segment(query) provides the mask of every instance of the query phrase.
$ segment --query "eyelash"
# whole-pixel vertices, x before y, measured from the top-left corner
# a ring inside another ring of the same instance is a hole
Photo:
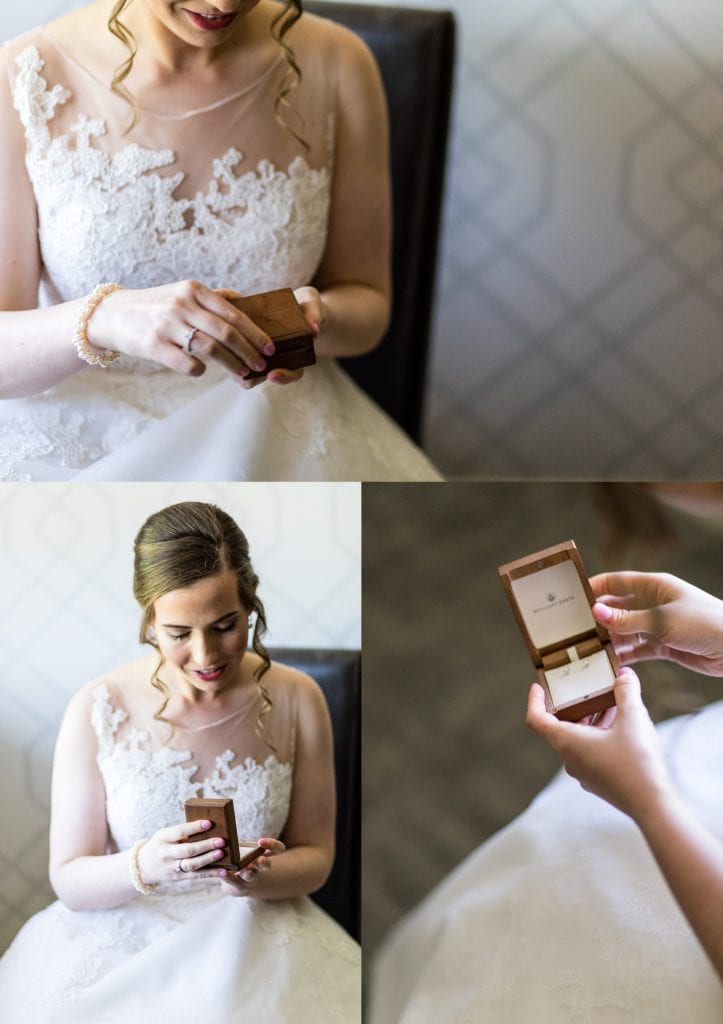
[[[233,623],[227,626],[219,627],[215,627],[215,631],[220,634],[226,634],[231,632],[237,627],[237,623],[235,620]],[[185,640],[189,635],[188,631],[185,633],[176,635],[168,633],[170,639],[178,642]]]

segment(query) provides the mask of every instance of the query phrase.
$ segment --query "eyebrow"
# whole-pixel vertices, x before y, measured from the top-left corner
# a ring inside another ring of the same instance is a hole
[[[225,614],[210,624],[210,626],[214,626],[218,625],[234,616],[238,616],[240,613],[239,609]],[[162,623],[163,628],[169,629],[186,630],[192,628],[187,625],[180,625],[176,624]]]

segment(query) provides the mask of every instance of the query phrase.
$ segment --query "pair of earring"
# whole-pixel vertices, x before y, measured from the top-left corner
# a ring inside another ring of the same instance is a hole
[[[562,675],[565,676],[569,675],[570,671],[570,666],[565,666],[563,669]],[[583,667],[588,668],[590,664],[590,659],[585,659],[583,662]]]

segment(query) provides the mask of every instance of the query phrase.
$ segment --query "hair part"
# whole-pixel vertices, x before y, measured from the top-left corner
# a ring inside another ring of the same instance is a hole
[[[153,718],[173,724],[163,717],[172,694],[159,675],[165,661],[152,629],[155,601],[168,592],[189,587],[202,580],[230,570],[236,577],[239,600],[248,613],[257,614],[251,647],[261,660],[253,675],[261,703],[256,722],[256,733],[274,751],[263,722],[272,707],[272,701],[262,678],[272,665],[262,639],[267,627],[264,607],[257,594],[258,578],[251,563],[247,538],[232,517],[214,504],[188,501],[169,506],[150,516],[138,531],[134,546],[133,592],[143,611],[139,633],[141,643],[149,643],[157,650],[159,658],[150,683],[162,694],[163,700]]]

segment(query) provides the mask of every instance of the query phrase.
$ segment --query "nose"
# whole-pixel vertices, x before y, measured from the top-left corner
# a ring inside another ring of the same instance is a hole
[[[213,668],[216,664],[216,647],[212,638],[207,636],[203,631],[198,631],[192,638],[191,652],[195,666],[200,669]]]

